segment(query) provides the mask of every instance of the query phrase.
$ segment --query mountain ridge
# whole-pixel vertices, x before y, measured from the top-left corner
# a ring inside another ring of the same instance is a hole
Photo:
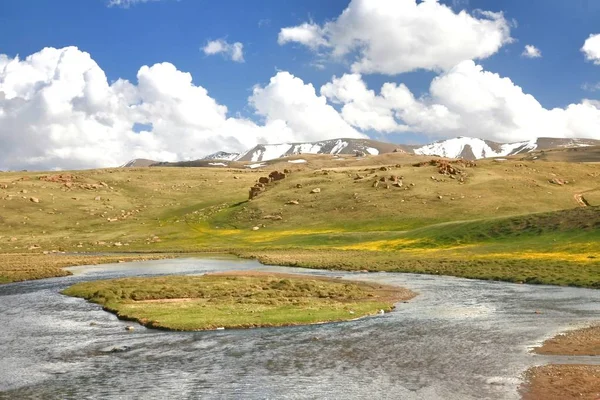
[[[220,151],[186,163],[214,161],[238,162],[249,162],[258,163],[295,155],[308,154],[354,155],[361,156],[385,154],[395,152],[451,158],[459,158],[470,160],[499,157],[505,157],[542,150],[547,150],[559,148],[572,148],[594,146],[600,146],[600,140],[575,138],[571,139],[542,137],[520,142],[502,143],[476,138],[462,136],[454,138],[442,140],[423,145],[415,145],[397,144],[367,139],[356,139],[342,138],[311,142],[296,142],[273,144],[259,144],[250,149],[240,153],[235,153]],[[167,163],[143,159],[127,162],[123,167],[144,166],[156,164],[164,165],[172,163]]]

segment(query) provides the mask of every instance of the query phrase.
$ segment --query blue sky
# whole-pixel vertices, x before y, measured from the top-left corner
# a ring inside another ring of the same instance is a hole
[[[133,80],[140,66],[166,61],[173,63],[181,70],[191,72],[195,82],[207,88],[210,94],[233,111],[246,113],[246,99],[253,84],[266,82],[276,70],[287,70],[317,86],[346,71],[343,65],[331,63],[321,72],[310,65],[315,56],[298,46],[278,46],[276,36],[282,27],[296,25],[310,19],[320,23],[337,17],[348,4],[348,0],[263,0],[252,2],[241,0],[204,1],[188,0],[166,0],[133,5],[128,8],[107,7],[107,0],[62,0],[58,1],[32,0],[0,1],[0,53],[25,56],[48,46],[59,47],[74,45],[91,54],[111,80],[122,78]],[[518,21],[512,33],[516,41],[482,63],[487,69],[509,77],[527,92],[532,94],[547,108],[562,107],[583,97],[599,97],[582,90],[582,84],[600,81],[600,70],[592,64],[584,62],[580,49],[585,39],[592,33],[600,30],[600,2],[592,0],[471,0],[455,2],[455,9],[503,11],[508,19]],[[245,64],[229,63],[219,57],[207,57],[199,50],[207,41],[225,37],[231,41],[242,41],[245,45]],[[406,83],[414,92],[426,91],[434,74],[427,72],[395,77],[396,81]],[[524,59],[520,56],[525,43],[531,43],[542,50],[543,58],[539,60]],[[390,78],[374,76],[365,79],[376,87]]]
[[[316,49],[292,39],[283,45],[277,41],[282,29],[307,23],[324,28],[326,22],[336,20],[349,5],[350,0],[262,0],[253,2],[238,0],[169,0],[141,1],[128,7],[108,6],[109,0],[28,0],[0,1],[0,53],[12,58],[18,55],[22,59],[47,47],[62,48],[73,46],[89,54],[106,75],[109,85],[121,78],[136,84],[139,67],[164,62],[172,63],[178,70],[191,73],[194,85],[206,88],[210,97],[228,108],[228,116],[251,120],[259,124],[275,117],[265,112],[260,112],[248,101],[256,84],[264,89],[278,72],[285,71],[314,86],[317,92],[334,77],[352,73],[350,66],[361,49],[354,48],[342,58],[332,58],[327,47]],[[600,66],[586,60],[581,49],[589,35],[600,33],[600,2],[593,0],[439,0],[457,13],[464,10],[475,18],[479,18],[478,10],[501,12],[510,28],[510,41],[498,46],[491,54],[474,60],[483,70],[509,79],[526,94],[532,94],[546,111],[556,107],[564,109],[570,104],[579,104],[583,99],[598,100],[600,91],[586,90],[584,86],[592,87],[600,82]],[[429,98],[432,80],[449,69],[416,68],[402,73],[362,72],[362,81],[377,93],[384,83],[404,83],[416,98]],[[427,130],[421,122],[412,124],[401,118],[398,109],[391,107],[383,113],[395,113],[399,125],[410,125],[407,129],[382,131],[349,121],[353,128],[374,137],[407,142],[425,142],[445,136],[439,127]],[[218,39],[243,44],[244,62],[234,62],[221,54],[207,55],[201,50],[209,41]],[[525,45],[533,45],[541,51],[542,57],[530,58],[521,56]],[[487,138],[508,141],[522,134],[520,130],[509,134],[500,132]],[[329,97],[329,104],[339,111],[351,100],[338,101]],[[563,136],[586,136],[589,129],[580,134],[569,132]],[[151,123],[151,118],[135,123]],[[328,36],[329,44],[337,39]],[[405,2],[414,0],[387,0]],[[594,114],[589,120],[596,121]]]

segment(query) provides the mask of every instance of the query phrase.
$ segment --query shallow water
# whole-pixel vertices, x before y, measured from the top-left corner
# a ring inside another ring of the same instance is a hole
[[[18,283],[0,286],[0,399],[172,398],[317,399],[387,398],[394,399],[517,399],[521,373],[531,366],[554,361],[580,362],[578,358],[531,355],[528,349],[562,330],[585,325],[600,318],[600,290],[519,285],[423,275],[386,273],[367,274],[270,267],[251,261],[225,258],[167,260],[71,268],[75,276]],[[421,294],[407,303],[399,303],[395,311],[385,315],[349,322],[297,327],[199,332],[171,332],[152,330],[124,321],[83,300],[60,295],[59,291],[76,282],[136,275],[193,274],[234,269],[294,272],[365,280],[404,286]],[[114,347],[129,347],[125,352],[110,352]],[[135,325],[135,332],[124,331],[126,325]],[[597,359],[589,357],[586,362],[599,363]]]

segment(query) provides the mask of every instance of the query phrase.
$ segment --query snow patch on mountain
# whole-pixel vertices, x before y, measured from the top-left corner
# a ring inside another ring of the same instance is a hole
[[[214,153],[206,156],[201,159],[204,160],[220,160],[233,161],[237,159],[240,155],[239,153],[232,153],[221,151]]]
[[[348,143],[342,140],[337,140],[336,144],[334,146],[330,152],[330,154],[337,154],[342,151],[342,150],[348,146]]]
[[[450,158],[471,158],[470,151],[475,159],[495,157],[500,157],[533,151],[537,148],[537,139],[528,141],[504,144],[500,145],[497,149],[492,148],[486,141],[478,138],[460,137],[432,143],[421,147],[414,150],[415,154],[422,155],[435,155]]]

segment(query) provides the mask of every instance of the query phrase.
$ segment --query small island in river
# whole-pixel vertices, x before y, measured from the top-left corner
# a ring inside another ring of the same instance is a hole
[[[205,330],[224,328],[245,328],[299,325],[349,320],[390,311],[398,301],[411,299],[416,293],[402,288],[371,283],[301,275],[282,274],[251,271],[240,271],[196,276],[171,276],[126,278],[77,283],[61,292],[68,296],[80,297],[103,306],[105,310],[115,313],[120,319],[133,320],[147,327],[182,331]]]

